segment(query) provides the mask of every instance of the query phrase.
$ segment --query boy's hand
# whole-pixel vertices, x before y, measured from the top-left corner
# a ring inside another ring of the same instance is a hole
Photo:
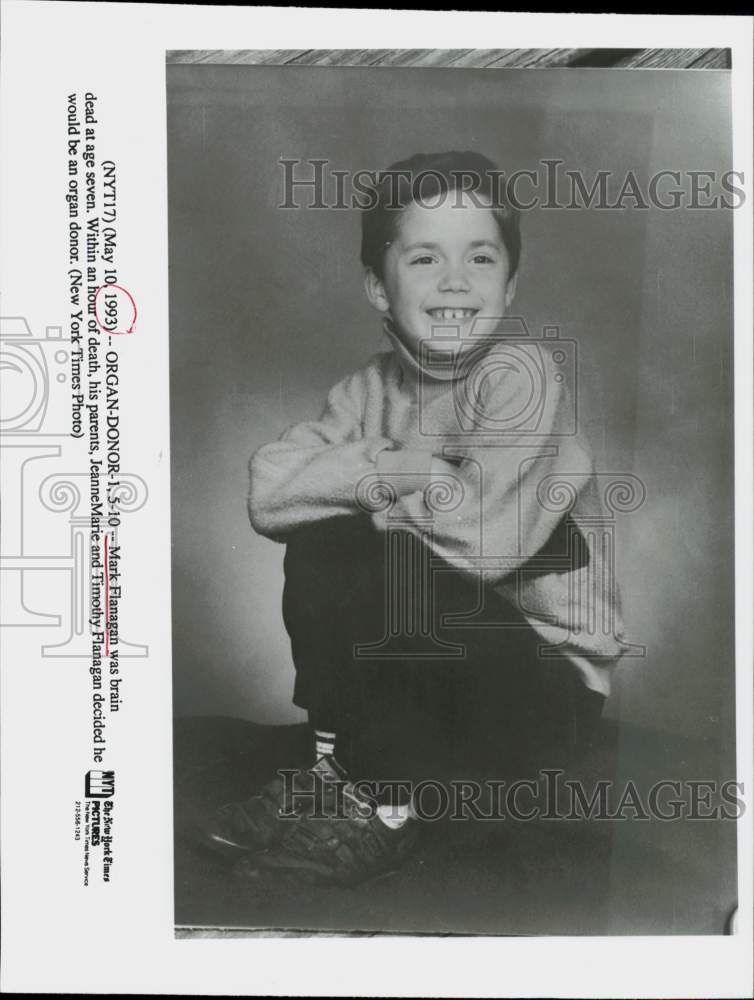
[[[382,450],[377,457],[376,465],[378,471],[396,492],[398,496],[407,495],[423,489],[437,481],[447,482],[446,476],[457,476],[457,466],[446,460],[427,451],[408,449]]]

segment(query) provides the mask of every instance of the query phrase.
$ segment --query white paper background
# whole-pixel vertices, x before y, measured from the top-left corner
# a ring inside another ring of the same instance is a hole
[[[551,996],[744,996],[751,988],[752,801],[751,426],[751,19],[284,10],[73,3],[6,3],[2,12],[2,316],[25,316],[34,332],[67,323],[65,165],[65,96],[92,90],[98,95],[99,158],[111,157],[118,165],[120,279],[138,299],[137,332],[120,347],[122,386],[122,466],[147,481],[150,501],[122,531],[124,586],[121,626],[124,639],[149,645],[149,657],[128,662],[124,716],[111,729],[107,763],[118,773],[114,883],[81,885],[81,847],[73,841],[73,810],[91,754],[86,720],[88,678],[80,661],[40,658],[41,629],[6,629],[3,639],[2,821],[3,989],[9,991]],[[744,781],[749,809],[740,824],[740,933],[730,938],[523,939],[175,940],[173,926],[171,719],[168,344],[165,50],[176,49],[595,47],[732,48],[736,132],[733,165],[746,176],[747,204],[735,213],[736,279],[738,781]],[[58,602],[60,579],[36,582],[33,601],[41,610]],[[56,536],[34,539],[42,547],[63,548],[68,529],[63,517]]]

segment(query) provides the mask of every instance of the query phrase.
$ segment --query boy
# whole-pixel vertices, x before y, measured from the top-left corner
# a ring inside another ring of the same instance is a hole
[[[609,674],[622,650],[617,594],[589,531],[579,529],[601,513],[591,459],[575,434],[560,345],[506,335],[504,318],[514,298],[521,247],[518,216],[500,191],[500,171],[479,153],[416,155],[389,168],[375,183],[373,202],[363,211],[362,246],[366,295],[382,319],[391,348],[331,389],[321,419],[296,425],[252,456],[249,513],[255,531],[286,544],[283,612],[296,670],[294,703],[306,709],[314,732],[316,764],[291,779],[280,775],[249,801],[223,807],[203,824],[204,841],[219,849],[246,853],[238,870],[251,878],[269,871],[316,883],[354,884],[397,867],[415,847],[420,826],[411,792],[416,782],[470,767],[530,767],[544,751],[554,767],[583,742],[598,718],[609,689]],[[319,819],[299,806],[311,792],[338,804],[337,815]]]

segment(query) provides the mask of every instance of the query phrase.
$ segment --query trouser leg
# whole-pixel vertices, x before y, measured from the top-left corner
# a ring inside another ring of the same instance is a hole
[[[316,727],[341,732],[349,723],[351,689],[358,679],[353,672],[353,645],[366,635],[371,605],[375,598],[375,587],[371,575],[378,575],[379,537],[366,517],[354,516],[333,518],[298,530],[288,541],[284,563],[283,619],[290,638],[295,671],[294,703],[308,711],[311,723]]]
[[[488,588],[484,592],[487,613],[470,628],[440,623],[445,616],[472,613],[480,597],[479,583],[445,566],[433,576],[433,635],[428,643],[397,634],[374,656],[355,654],[355,648],[378,642],[386,634],[390,600],[403,600],[403,593],[392,594],[386,580],[399,592],[407,579],[404,569],[386,576],[386,536],[374,530],[366,516],[337,517],[302,529],[290,539],[285,558],[284,620],[291,639],[296,676],[294,702],[308,711],[312,726],[338,733],[337,754],[356,777],[414,781],[473,764],[505,763],[523,771],[541,761],[554,767],[574,754],[597,722],[604,698],[585,689],[567,662],[542,660],[538,652],[540,641],[519,612]],[[436,640],[462,648],[462,655],[455,659],[432,655]],[[399,544],[392,549],[392,559],[403,550]]]

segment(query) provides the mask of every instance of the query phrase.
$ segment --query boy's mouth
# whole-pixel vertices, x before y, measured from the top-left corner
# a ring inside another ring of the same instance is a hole
[[[477,314],[479,310],[475,308],[452,308],[445,307],[441,308],[435,308],[426,310],[429,316],[435,320],[450,321],[461,321],[471,319]]]

